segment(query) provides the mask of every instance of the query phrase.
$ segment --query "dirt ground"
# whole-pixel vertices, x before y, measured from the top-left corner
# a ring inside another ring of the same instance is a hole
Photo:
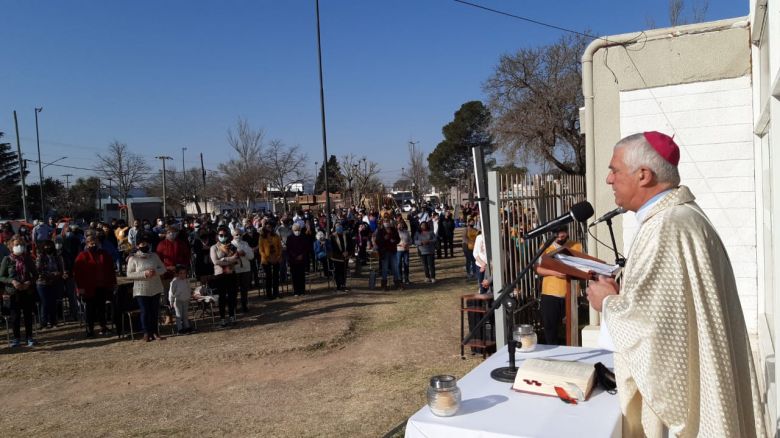
[[[199,333],[186,336],[170,336],[166,340],[147,343],[107,337],[85,340],[82,329],[75,323],[39,333],[40,346],[10,350],[4,344],[0,352],[0,435],[5,436],[157,436],[382,437],[424,405],[428,377],[444,373],[462,376],[481,362],[481,356],[460,357],[459,296],[474,292],[475,284],[465,282],[463,254],[456,244],[456,258],[437,260],[437,284],[423,283],[422,265],[412,250],[412,287],[402,291],[368,291],[366,276],[350,280],[351,293],[327,291],[325,280],[318,280],[311,294],[266,302],[250,291],[250,313],[239,316],[237,327],[222,330],[205,320],[198,320]]]

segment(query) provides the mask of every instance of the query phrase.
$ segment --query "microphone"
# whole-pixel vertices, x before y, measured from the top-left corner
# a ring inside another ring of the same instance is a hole
[[[626,212],[626,209],[622,207],[617,208],[612,210],[606,213],[600,217],[595,221],[589,225],[589,228],[594,226],[600,223],[611,219],[616,216],[620,215]]]
[[[559,227],[575,221],[580,222],[584,222],[588,219],[593,216],[594,212],[592,205],[588,201],[583,201],[572,206],[570,212],[563,215],[544,224],[525,234],[525,240],[531,239]]]

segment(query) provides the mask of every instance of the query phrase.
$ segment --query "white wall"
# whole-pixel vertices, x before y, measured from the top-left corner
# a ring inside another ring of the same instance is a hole
[[[690,188],[723,240],[732,263],[748,330],[755,334],[757,323],[757,276],[754,161],[751,77],[745,76],[737,78],[620,92],[620,125],[621,137],[642,131],[656,130],[672,135],[681,149],[680,172],[682,183]],[[623,220],[624,255],[627,253],[637,229],[637,223],[633,213],[627,213]]]

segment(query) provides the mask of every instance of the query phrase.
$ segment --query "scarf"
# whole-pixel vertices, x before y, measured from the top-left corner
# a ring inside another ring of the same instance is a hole
[[[11,259],[15,262],[15,274],[16,280],[22,282],[26,281],[27,275],[26,265],[25,260],[24,254],[20,255],[22,256],[11,255]]]

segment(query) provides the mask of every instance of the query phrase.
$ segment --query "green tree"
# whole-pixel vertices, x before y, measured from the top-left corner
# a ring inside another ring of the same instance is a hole
[[[0,217],[21,217],[21,189],[19,185],[20,179],[18,158],[16,153],[13,151],[10,143],[3,142],[4,133],[0,131]]]
[[[43,190],[45,201],[47,208],[47,212],[53,212],[55,216],[64,214],[66,210],[66,203],[67,193],[64,184],[60,181],[47,176],[43,182]],[[47,219],[41,209],[40,196],[28,196],[28,211],[31,217],[43,220]],[[38,182],[28,185],[27,189],[28,193],[40,193],[40,186]]]
[[[463,104],[459,110],[455,112],[453,121],[444,126],[442,130],[444,138],[428,156],[428,164],[433,184],[439,188],[444,189],[458,185],[466,175],[473,173],[472,147],[482,147],[486,156],[494,151],[495,147],[493,138],[489,131],[491,120],[491,112],[479,101],[471,101]],[[490,159],[486,159],[488,167],[492,167],[496,161]]]
[[[338,161],[335,155],[331,155],[327,164],[329,192],[334,193],[342,193],[345,187],[343,175]],[[325,166],[321,166],[318,173],[315,184],[315,193],[319,194],[325,191]]]
[[[91,177],[87,178],[78,178],[71,186],[68,192],[69,209],[71,217],[89,220],[97,217],[97,195],[100,185],[100,180],[96,177]]]

